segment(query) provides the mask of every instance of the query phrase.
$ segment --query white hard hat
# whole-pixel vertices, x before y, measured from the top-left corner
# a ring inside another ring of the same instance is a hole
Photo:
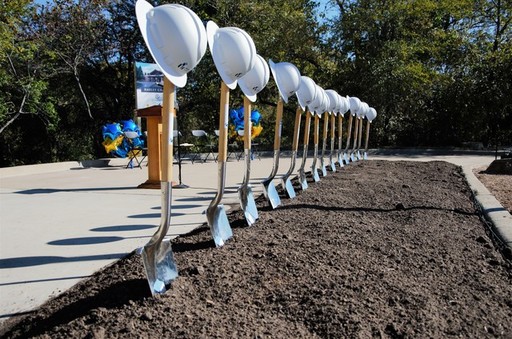
[[[377,114],[376,110],[372,107],[370,107],[368,113],[367,112],[366,117],[370,123],[371,122],[376,118]]]
[[[366,115],[369,108],[369,105],[365,102],[361,102],[361,109],[356,113],[358,118],[364,118]]]
[[[325,92],[329,99],[329,104],[328,111],[332,113],[337,113],[338,111],[337,109],[339,105],[338,97],[339,97],[338,93],[334,90],[330,89],[326,90],[325,91]]]
[[[355,97],[349,97],[350,110],[352,115],[354,116],[361,108],[361,102],[359,98]]]
[[[219,28],[213,21],[209,21],[206,27],[206,31],[208,40],[208,44],[217,70],[222,79],[230,89],[235,89],[237,84],[237,80],[241,78],[253,68],[256,61],[256,49],[252,38],[243,30],[236,27],[227,27]]]
[[[343,116],[350,108],[349,100],[345,97],[341,96],[339,96],[339,98],[341,102],[339,113],[340,112]]]
[[[328,95],[326,90],[323,90],[323,98],[322,109],[322,113],[325,112],[330,112],[329,107],[330,109],[330,99]]]
[[[285,103],[288,103],[288,98],[296,93],[300,86],[301,80],[301,76],[300,72],[294,64],[287,62],[283,62],[275,63],[269,58],[269,63],[272,74],[282,98]]]
[[[195,13],[187,7],[177,4],[168,4],[154,7],[145,0],[138,0],[136,4],[136,13],[138,24],[145,42],[154,60],[160,67],[165,76],[174,84],[178,87],[182,87],[186,85],[187,79],[187,73],[197,65],[206,52],[207,41],[206,32],[203,23]]]
[[[270,74],[269,68],[265,60],[259,55],[257,55],[256,61],[254,66],[248,73],[238,80],[238,83],[242,91],[247,97],[252,102],[256,101],[257,95],[267,84],[269,80]]]
[[[309,110],[313,113],[316,113],[321,112],[322,107],[324,98],[323,95],[324,90],[319,86],[315,84],[316,88],[315,96],[314,98],[308,106]]]
[[[310,78],[306,76],[301,76],[301,80],[299,88],[296,92],[296,95],[298,99],[299,104],[304,111],[308,105],[314,100],[316,92],[316,85],[314,81]]]

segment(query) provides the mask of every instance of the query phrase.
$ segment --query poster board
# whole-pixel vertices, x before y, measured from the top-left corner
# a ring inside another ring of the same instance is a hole
[[[156,105],[162,105],[163,99],[163,78],[164,76],[159,66],[156,64],[140,62],[135,62],[135,72],[136,104],[137,109],[145,108]]]

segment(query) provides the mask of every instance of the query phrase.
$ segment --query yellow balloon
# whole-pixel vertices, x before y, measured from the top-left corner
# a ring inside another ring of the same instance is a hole
[[[107,138],[103,141],[102,145],[104,146],[107,153],[111,153],[113,151],[117,150],[118,146],[122,143],[123,138],[122,134],[121,136],[119,136],[114,140],[109,139],[111,138]]]
[[[261,124],[259,125],[253,125],[252,127],[251,134],[251,138],[253,139],[259,135],[262,132],[263,128]]]

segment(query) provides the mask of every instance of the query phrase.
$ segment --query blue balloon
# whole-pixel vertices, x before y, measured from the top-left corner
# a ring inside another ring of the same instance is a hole
[[[255,110],[254,109],[251,113],[251,120],[254,125],[258,125],[259,124],[261,119],[261,115],[259,111]]]
[[[111,140],[115,140],[119,135],[122,135],[122,132],[121,127],[119,123],[113,123],[109,124],[106,124],[106,125],[102,127],[102,133],[104,141],[107,137],[111,139]]]
[[[121,123],[123,127],[122,131],[125,132],[129,131],[132,132],[138,132],[140,135],[140,131],[137,125],[132,119],[129,120],[121,121]]]

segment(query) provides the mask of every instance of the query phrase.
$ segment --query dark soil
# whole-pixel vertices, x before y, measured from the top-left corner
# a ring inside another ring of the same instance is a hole
[[[173,240],[173,246],[180,275],[167,293],[151,298],[140,258],[133,254],[103,270],[44,305],[15,324],[8,322],[0,333],[8,337],[81,338],[128,337],[157,338],[177,337],[188,338],[266,338],[345,338],[392,337],[440,338],[449,337],[479,338],[498,337],[512,338],[512,291],[511,266],[494,247],[473,204],[470,191],[458,167],[444,162],[417,163],[407,162],[364,161],[353,164],[310,185],[309,189],[292,200],[283,199],[283,205],[273,211],[259,198],[260,220],[250,228],[245,228],[241,212],[230,215],[235,237],[222,248],[214,248],[207,228],[203,227],[192,234]]]

